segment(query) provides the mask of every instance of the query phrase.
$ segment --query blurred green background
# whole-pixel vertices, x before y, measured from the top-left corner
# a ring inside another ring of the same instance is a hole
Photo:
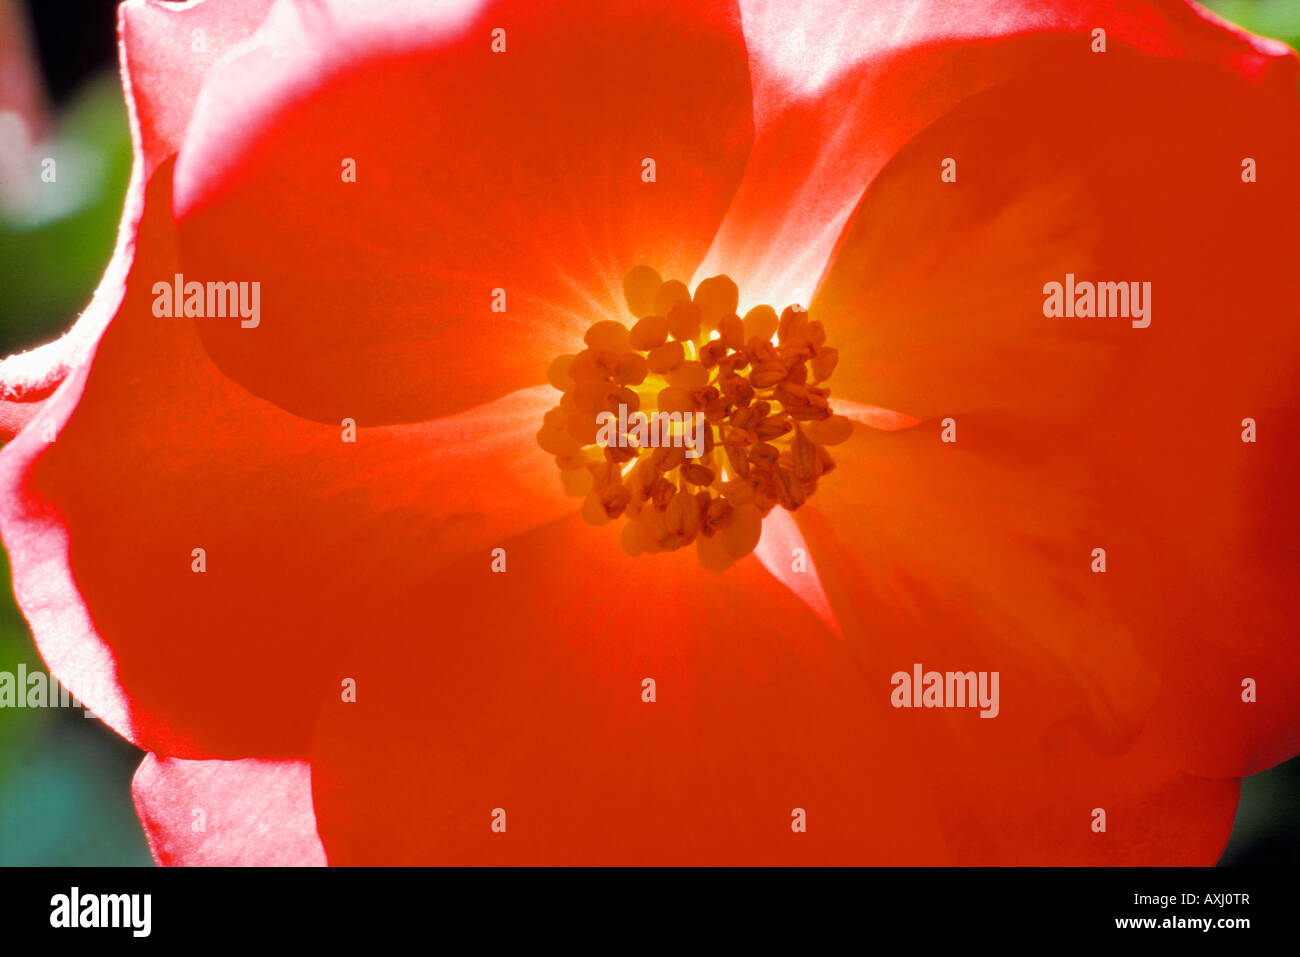
[[[130,168],[131,148],[115,59],[115,0],[0,0],[0,129],[0,357],[58,337],[89,300],[111,252]],[[130,780],[141,754],[79,709],[0,709],[0,865],[139,865],[152,863],[130,799]],[[1232,837],[1220,863],[1227,865],[1300,865],[1300,758],[1246,780]],[[1221,15],[1257,33],[1278,38],[1300,49],[1300,0],[1216,0],[1208,5]],[[40,660],[21,615],[13,605],[7,559],[0,555],[0,671],[41,668]],[[38,156],[53,156],[58,163],[59,191],[21,189],[10,174],[27,145],[4,118],[7,109],[43,125]],[[14,14],[25,17],[32,60],[28,90],[3,57],[12,58],[18,34]]]

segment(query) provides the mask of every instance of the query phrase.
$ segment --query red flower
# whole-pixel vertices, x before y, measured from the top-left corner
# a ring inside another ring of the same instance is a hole
[[[1224,845],[1239,779],[1300,750],[1294,608],[1297,359],[1291,272],[1300,252],[1296,56],[1282,46],[1232,31],[1188,4],[1161,3],[604,3],[362,4],[212,1],[181,10],[143,1],[123,5],[121,48],[139,155],[119,249],[97,298],[65,340],[0,367],[27,424],[0,456],[1,528],[14,565],[15,591],[51,670],[110,725],[148,752],[134,790],[155,853],[162,862],[1212,862]],[[630,322],[620,282],[640,262],[682,280],[726,273],[739,285],[739,308],[801,301],[839,354],[830,405],[859,423],[805,504],[768,511],[758,549],[719,575],[702,570],[692,548],[630,558],[610,526],[586,526],[534,436],[556,396],[541,374],[599,319]],[[160,292],[177,277],[261,284],[257,319],[160,317]],[[1147,282],[1142,317],[1047,316],[1048,283]],[[913,669],[999,676],[993,707],[905,708]]]

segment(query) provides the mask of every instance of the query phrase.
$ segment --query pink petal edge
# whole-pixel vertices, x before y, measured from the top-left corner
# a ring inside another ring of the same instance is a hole
[[[132,781],[132,795],[153,856],[162,865],[201,866],[326,866],[326,855],[317,831],[311,788],[311,769],[308,761],[238,760],[189,760],[161,757],[147,753]]]

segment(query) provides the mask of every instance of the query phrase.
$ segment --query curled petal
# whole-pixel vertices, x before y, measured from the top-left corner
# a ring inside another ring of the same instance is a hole
[[[258,29],[274,0],[199,0],[181,5],[150,0],[126,0],[119,9],[119,28],[123,73],[129,93],[128,100],[139,139],[140,155],[146,177],[179,148],[204,81],[223,56]]]

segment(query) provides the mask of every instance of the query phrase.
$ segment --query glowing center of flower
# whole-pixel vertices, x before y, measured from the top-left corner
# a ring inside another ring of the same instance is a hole
[[[806,502],[835,463],[825,447],[848,439],[852,423],[831,411],[827,383],[838,361],[838,351],[825,345],[825,330],[797,305],[778,314],[765,304],[737,316],[738,288],[727,275],[707,278],[691,293],[682,281],[663,281],[653,269],[637,265],[623,281],[628,307],[637,320],[631,328],[613,319],[598,320],[584,334],[585,350],[556,358],[546,373],[551,384],[563,393],[559,405],[547,412],[537,438],[541,448],[554,455],[566,493],[583,498],[582,513],[588,523],[599,526],[623,516],[622,544],[631,555],[673,550],[695,543],[702,565],[718,571],[751,552],[759,541],[763,517],[778,505],[792,512]]]

